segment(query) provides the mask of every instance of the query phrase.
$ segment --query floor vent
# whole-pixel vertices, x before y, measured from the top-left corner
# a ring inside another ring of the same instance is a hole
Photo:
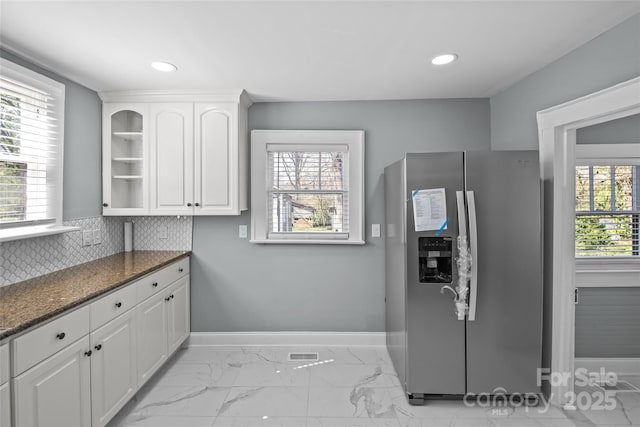
[[[622,381],[620,380],[613,386],[605,384],[602,388],[605,390],[609,391],[630,392],[640,392],[640,389],[639,389],[632,384],[627,381]]]
[[[288,361],[318,361],[319,359],[319,353],[315,352],[312,352],[308,353],[289,353],[288,356]]]

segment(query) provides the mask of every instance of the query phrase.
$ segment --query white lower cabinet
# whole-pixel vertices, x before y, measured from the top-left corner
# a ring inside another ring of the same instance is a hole
[[[0,347],[0,427],[11,427],[11,409],[10,400],[9,377],[9,357],[8,344],[2,344]]]
[[[190,296],[189,292],[190,286],[190,280],[189,276],[185,276],[174,283],[168,290],[168,295],[170,299],[168,306],[168,351],[170,355],[180,346],[189,335],[190,331]]]
[[[166,290],[151,297],[144,302],[138,305],[136,312],[137,328],[137,332],[138,338],[137,342],[138,380],[138,385],[142,386],[164,362],[167,357],[167,327],[168,305]]]
[[[155,295],[138,305],[136,314],[138,329],[138,385],[142,386],[165,361],[167,357],[175,351],[189,335],[190,329],[190,316],[189,275],[179,279],[169,286],[166,290]]]
[[[9,382],[0,385],[0,427],[11,427],[11,414],[10,397]]]
[[[20,427],[24,426],[35,427],[85,427],[91,425],[90,364],[90,348],[89,337],[85,336],[62,350],[13,379],[15,426]]]
[[[91,403],[92,427],[103,426],[119,411],[136,392],[137,388],[135,310],[130,310],[90,334],[92,354],[91,359]]]
[[[7,344],[0,345],[0,427],[11,427],[13,414],[13,427],[102,427],[108,423],[150,377],[185,340],[190,333],[189,262],[187,257],[164,268],[121,289],[11,340],[12,379],[7,381],[9,369]],[[149,287],[160,291],[150,295]],[[14,396],[11,403],[9,386]],[[132,307],[127,311],[119,312],[127,307]]]

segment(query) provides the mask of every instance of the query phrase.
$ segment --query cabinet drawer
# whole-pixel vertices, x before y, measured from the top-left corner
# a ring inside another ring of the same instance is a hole
[[[145,300],[159,291],[165,288],[170,284],[189,273],[189,258],[187,257],[173,263],[141,279],[136,282],[137,292],[137,302],[139,303]]]
[[[8,345],[4,344],[0,346],[0,385],[8,381],[9,379],[9,362]]]
[[[94,330],[123,313],[132,308],[136,305],[136,288],[135,284],[130,284],[121,289],[109,294],[90,304],[91,312],[91,329]]]
[[[12,346],[13,356],[13,376],[16,376],[53,354],[59,351],[83,336],[88,334],[90,330],[90,306],[85,306],[79,309],[54,320],[15,339]]]

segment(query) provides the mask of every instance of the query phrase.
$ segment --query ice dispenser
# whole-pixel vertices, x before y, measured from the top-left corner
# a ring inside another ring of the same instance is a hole
[[[419,283],[435,283],[439,284],[446,283],[452,283],[453,276],[452,271],[453,262],[452,255],[452,237],[420,237],[418,246],[419,254]]]

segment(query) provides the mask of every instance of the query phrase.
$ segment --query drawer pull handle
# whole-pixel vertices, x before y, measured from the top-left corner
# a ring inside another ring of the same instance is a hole
[[[56,338],[60,339],[58,340],[63,340],[65,338],[66,334],[63,332],[56,334]]]
[[[90,357],[92,355],[92,351],[90,350],[87,351],[83,354],[88,357]]]
[[[152,282],[152,287],[158,287],[158,282],[154,282],[153,284]]]
[[[168,302],[168,300],[169,302],[171,298],[169,297],[171,296],[167,296],[164,300]]]
[[[171,294],[170,297],[172,299],[174,299],[174,294]]]
[[[195,203],[195,206],[198,207],[201,205],[199,203]]]
[[[94,348],[96,351],[100,351],[102,347],[102,346],[103,345],[99,344],[94,347]]]
[[[115,307],[118,308],[119,308],[123,305],[122,304],[121,302],[117,302],[116,304],[115,302]]]
[[[191,203],[187,203],[187,207],[191,207],[193,205]]]
[[[179,268],[178,270],[180,273],[184,271],[184,269],[183,268]]]

